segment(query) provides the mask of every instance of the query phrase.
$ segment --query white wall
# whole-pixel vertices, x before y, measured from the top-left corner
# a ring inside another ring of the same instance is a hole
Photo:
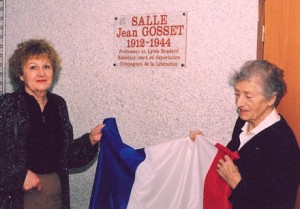
[[[204,131],[211,140],[226,144],[230,138],[232,130],[236,117],[233,92],[227,84],[228,75],[245,61],[256,57],[256,48],[258,9],[258,1],[222,0],[173,0],[169,1],[151,0],[129,0],[125,1],[109,0],[91,0],[87,1],[67,0],[15,0],[6,2],[6,60],[10,56],[17,43],[29,38],[45,38],[51,41],[60,53],[63,60],[63,70],[58,85],[54,88],[54,92],[64,97],[68,103],[70,117],[73,124],[75,137],[84,133],[107,117],[116,117],[123,140],[127,143],[137,148],[151,145],[186,136],[190,130],[198,128]],[[113,68],[113,43],[114,17],[120,15],[145,14],[176,11],[188,11],[187,44],[187,67],[174,69],[152,68]],[[72,209],[78,209],[87,208],[91,192],[95,169],[95,162],[92,167],[83,173],[71,175],[71,193]],[[12,91],[12,87],[7,82],[6,91]]]

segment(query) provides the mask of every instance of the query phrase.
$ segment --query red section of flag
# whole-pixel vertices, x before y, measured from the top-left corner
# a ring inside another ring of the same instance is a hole
[[[231,203],[228,201],[228,197],[229,197],[231,193],[231,189],[227,183],[218,175],[217,170],[217,165],[219,160],[224,158],[225,155],[227,155],[233,160],[235,160],[239,158],[237,151],[233,152],[232,152],[221,144],[217,143],[215,146],[219,149],[214,159],[206,176],[204,185],[203,208],[204,209],[232,209]]]

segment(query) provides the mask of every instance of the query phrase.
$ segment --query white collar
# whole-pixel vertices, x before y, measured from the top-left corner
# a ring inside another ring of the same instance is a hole
[[[248,134],[251,133],[255,135],[277,122],[280,121],[280,116],[276,110],[275,107],[274,109],[262,122],[248,133]],[[249,124],[247,121],[242,128],[241,130],[246,133],[247,133],[247,129]]]

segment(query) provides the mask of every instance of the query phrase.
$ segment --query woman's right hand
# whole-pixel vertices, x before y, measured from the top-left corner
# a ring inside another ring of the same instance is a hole
[[[192,130],[194,131],[190,131],[190,137],[193,142],[194,142],[198,135],[203,135],[204,136],[203,132],[199,130]]]
[[[38,176],[33,172],[29,170],[28,170],[23,186],[23,190],[25,191],[29,191],[36,188],[39,192],[40,190],[41,192],[42,188],[41,182]]]

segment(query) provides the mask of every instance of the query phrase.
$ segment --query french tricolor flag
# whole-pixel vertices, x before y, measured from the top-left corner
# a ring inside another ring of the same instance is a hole
[[[100,145],[100,151],[89,209],[199,209],[231,209],[231,205],[228,200],[231,190],[224,180],[219,177],[216,171],[218,160],[228,154],[233,160],[238,158],[237,152],[232,152],[220,144],[215,145],[208,141],[205,137],[201,136],[194,142],[188,137],[170,141],[141,149],[135,149],[123,143],[118,130],[115,118],[109,118],[104,120],[105,127],[102,130],[102,137]]]

